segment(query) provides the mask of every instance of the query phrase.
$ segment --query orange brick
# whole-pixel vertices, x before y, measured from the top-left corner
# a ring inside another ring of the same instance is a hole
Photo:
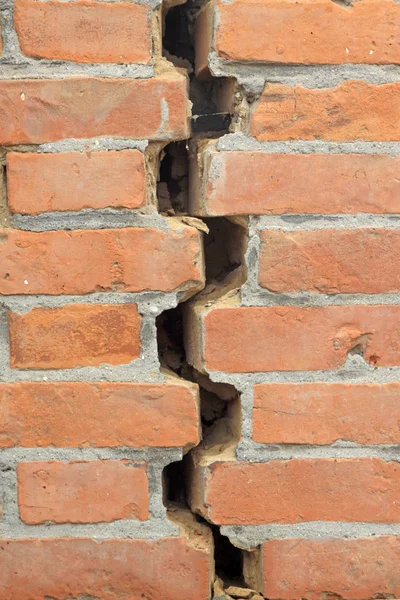
[[[400,306],[382,305],[364,306],[363,305],[297,308],[288,306],[260,307],[217,307],[204,314],[201,309],[199,319],[194,315],[192,307],[188,325],[193,331],[192,338],[188,343],[188,358],[199,370],[238,372],[319,370],[337,369],[345,363],[349,351],[356,348],[363,352],[364,358],[374,366],[400,366]],[[204,352],[196,331],[199,326],[204,342]]]
[[[300,139],[307,140],[318,139],[338,141],[364,140],[369,141],[400,141],[400,123],[396,116],[400,113],[400,82],[381,85],[368,84],[362,81],[347,81],[333,88],[310,89],[297,86],[293,87],[279,84],[267,84],[258,103],[255,107],[251,120],[251,133],[260,140],[283,140]]]
[[[88,208],[99,209],[109,207],[138,208],[144,204],[146,185],[143,154],[137,150],[128,150],[121,151],[74,152],[50,154],[28,153],[16,153],[12,152],[7,154],[7,173],[8,205],[11,212],[33,215],[48,211],[78,210]]]
[[[327,229],[312,231],[300,231],[288,232],[263,230],[260,235],[262,244],[260,259],[259,284],[272,292],[286,292],[309,291],[329,294],[344,293],[361,293],[372,294],[400,291],[400,271],[397,267],[400,261],[400,231],[388,229],[366,229],[338,230]]]
[[[306,444],[325,445],[340,440],[350,441],[361,444],[400,444],[400,383],[374,384],[319,383],[285,384],[268,384],[255,385],[254,392],[253,425],[253,440],[262,443]]]
[[[212,145],[198,155],[203,174],[203,185],[193,186],[191,197],[191,214],[209,216],[226,215],[312,213],[325,214],[348,213],[400,213],[399,201],[400,187],[399,171],[400,167],[400,158],[388,155],[334,154],[269,154],[265,152],[242,152],[238,151],[216,152]]]
[[[45,369],[70,368],[80,366],[97,366],[103,363],[116,365],[130,362],[140,356],[140,331],[141,319],[135,304],[119,305],[95,305],[73,304],[57,308],[48,309],[36,308],[25,314],[9,313],[10,361],[11,368],[30,368]]]
[[[238,0],[228,3],[218,0],[217,5],[219,18],[216,33],[216,47],[218,53],[223,59],[241,61],[260,61],[276,63],[303,64],[325,64],[362,63],[381,64],[400,63],[400,45],[398,41],[398,24],[400,20],[400,7],[394,0],[364,0],[348,6],[335,4],[330,0],[301,0],[294,2],[290,0]]]
[[[183,290],[191,294],[203,287],[204,272],[200,232],[196,229],[168,219],[169,231],[150,228],[131,228],[111,230],[51,231],[38,233],[13,230],[0,230],[0,294],[83,294],[102,291],[138,292],[150,290],[168,292]]]
[[[18,485],[18,501],[21,520],[30,525],[48,522],[61,523],[92,523],[113,521],[119,519],[133,519],[146,520],[148,516],[148,486],[146,465],[128,460],[110,460],[106,461],[74,461],[66,463],[57,461],[20,462],[17,467]]]
[[[151,57],[151,13],[148,6],[135,4],[130,2],[111,3],[88,0],[76,0],[67,3],[57,0],[44,1],[30,0],[16,0],[15,5],[14,21],[22,52],[26,55],[41,58],[69,60],[75,62],[104,63],[108,62],[123,63],[147,63]]]
[[[363,458],[359,459],[304,459],[280,460],[263,463],[217,462],[205,469],[202,513],[213,523],[228,525],[251,525],[275,523],[297,523],[319,521],[394,523],[400,522],[400,465],[396,462],[388,462],[378,459]],[[204,469],[198,468],[198,476],[202,475]]]
[[[211,570],[212,552],[211,548],[190,543],[186,538],[175,537],[155,540],[133,539],[119,539],[95,540],[79,538],[0,540],[0,570],[2,577],[0,599],[27,600],[27,587],[31,600],[42,600],[46,598],[100,598],[104,600],[119,600],[123,598],[143,598],[150,593],[152,600],[175,600],[180,597],[189,600],[209,600],[209,574]]]
[[[400,572],[398,568],[400,557],[400,538],[390,536],[355,539],[321,539],[317,540],[301,539],[277,539],[267,541],[263,546],[262,554],[263,574],[263,594],[272,600],[293,600],[293,598],[302,598],[306,600],[319,600],[326,597],[326,590],[330,590],[327,597],[341,597],[351,600],[364,600],[378,596],[398,598],[400,594]]]
[[[36,80],[0,81],[0,144],[44,143],[69,138],[83,138],[99,136],[113,136],[127,138],[166,140],[173,139],[185,139],[188,135],[188,121],[187,78],[181,75],[168,73],[168,77],[149,79],[108,79],[80,77],[56,80]]]
[[[1,426],[0,447],[122,447],[180,447],[196,445],[200,442],[198,408],[199,401],[197,386],[178,383],[168,377],[165,384],[63,382],[49,383],[45,382],[0,383],[0,420]]]

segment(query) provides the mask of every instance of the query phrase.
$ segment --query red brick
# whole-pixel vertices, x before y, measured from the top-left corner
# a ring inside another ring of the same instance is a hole
[[[50,154],[28,153],[16,153],[12,152],[7,154],[7,173],[8,205],[11,213],[36,214],[48,211],[78,210],[88,208],[100,209],[108,207],[137,208],[144,204],[146,185],[143,154],[137,150],[127,150],[122,151],[74,152]]]
[[[338,440],[345,440],[361,444],[400,444],[400,383],[377,384],[314,383],[258,384],[254,389],[253,430],[253,440],[260,443],[309,444],[330,444]]]
[[[388,229],[366,229],[340,230],[327,229],[311,231],[299,231],[289,232],[263,230],[260,235],[262,243],[260,261],[259,282],[262,287],[274,292],[289,292],[306,291],[330,294],[343,293],[361,293],[372,294],[400,291],[400,271],[398,267],[400,260],[400,231]]]
[[[306,600],[319,600],[326,597],[342,597],[348,600],[365,600],[376,597],[391,597],[396,598],[400,596],[400,571],[398,567],[400,559],[400,538],[392,536],[358,539],[323,539],[315,540],[303,539],[269,540],[263,545],[262,556],[264,585],[263,590],[264,596],[273,600],[292,600],[297,597]]]
[[[201,152],[198,157],[200,167],[204,173],[203,185],[193,186],[191,197],[191,214],[211,216],[245,214],[264,214],[311,213],[325,214],[348,213],[399,213],[400,180],[398,176],[400,168],[400,158],[388,155],[336,154],[269,154],[265,152],[216,152],[211,143],[206,151]]]
[[[115,365],[127,363],[140,356],[140,333],[141,319],[135,304],[117,305],[95,305],[73,304],[61,307],[48,309],[36,308],[25,314],[9,313],[10,363],[11,368],[28,368],[45,369],[70,368],[80,366],[97,366],[103,363]]]
[[[209,600],[209,573],[211,569],[211,549],[192,544],[185,538],[176,537],[156,540],[132,539],[110,539],[99,541],[81,538],[0,540],[0,570],[2,574],[0,600],[42,600],[47,597],[61,599],[90,597],[105,600],[136,599],[148,597],[152,600],[176,600],[181,597],[187,600]]]
[[[62,382],[45,382],[0,383],[0,420],[1,426],[0,447],[120,447],[180,447],[196,445],[200,442],[198,408],[199,401],[197,386],[184,384],[168,377],[165,384]]]
[[[52,142],[65,138],[83,138],[99,136],[164,140],[173,139],[185,139],[188,135],[188,122],[187,79],[181,75],[173,74],[169,72],[168,76],[151,79],[108,79],[80,77],[56,80],[36,80],[0,81],[0,145]]]
[[[146,465],[128,460],[110,460],[106,461],[74,461],[66,463],[57,461],[20,462],[17,467],[18,485],[18,501],[21,520],[30,525],[43,523],[47,521],[57,523],[86,523],[107,522],[119,519],[133,519],[146,520],[148,516],[148,485]]]
[[[297,308],[288,306],[260,307],[216,307],[207,313],[200,308],[191,308],[187,349],[190,362],[200,370],[238,372],[316,370],[337,369],[345,363],[348,352],[355,348],[362,350],[366,362],[379,366],[400,366],[400,306],[382,305],[364,306],[363,305]],[[198,328],[205,342],[203,351],[198,332]]]
[[[218,25],[216,33],[216,50],[223,59],[241,61],[260,61],[276,63],[307,64],[325,64],[362,63],[381,64],[400,63],[400,45],[398,39],[398,24],[400,20],[400,7],[394,0],[365,0],[348,6],[335,4],[330,0],[301,0],[294,2],[290,0],[238,0],[228,3],[219,0],[217,4],[218,10]]]
[[[0,230],[0,294],[84,294],[103,291],[125,292],[158,291],[169,292],[182,290],[192,294],[203,287],[204,273],[201,245],[201,233],[197,230],[172,219],[168,220],[169,230],[165,231],[151,228],[131,228],[111,230],[51,231],[38,233],[13,230]]]
[[[151,57],[151,13],[148,6],[135,4],[130,2],[111,3],[87,0],[79,0],[67,3],[57,0],[44,1],[30,0],[17,0],[15,4],[14,21],[22,52],[26,55],[41,58],[68,60],[76,62],[103,63],[107,62],[124,63],[147,63]]]
[[[308,89],[298,86],[294,87],[278,84],[267,84],[253,112],[251,119],[251,133],[260,140],[284,140],[299,139],[308,140],[317,139],[339,141],[365,140],[370,141],[400,141],[400,121],[396,118],[400,111],[400,82],[381,85],[368,84],[362,81],[347,81],[333,88]]]
[[[394,523],[400,522],[400,465],[396,462],[388,462],[378,459],[363,458],[359,459],[303,459],[279,460],[262,463],[217,462],[205,469],[202,513],[213,523],[228,525],[252,525],[274,523],[297,523],[319,521]],[[202,482],[202,469],[198,467],[198,474]]]

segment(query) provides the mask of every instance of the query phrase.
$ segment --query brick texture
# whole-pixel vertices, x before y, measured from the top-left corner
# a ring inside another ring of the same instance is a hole
[[[395,117],[400,111],[400,83],[377,85],[368,84],[362,81],[347,81],[333,88],[311,89],[298,86],[293,87],[276,84],[267,84],[258,103],[255,107],[251,120],[251,132],[258,140],[289,140],[293,139],[306,140],[320,139],[345,142],[357,140],[374,141],[397,141],[400,137],[400,125]]]
[[[212,144],[199,152],[198,161],[203,173],[202,184],[193,188],[191,197],[193,214],[208,216],[259,214],[315,214],[393,213],[398,213],[400,209],[398,199],[400,184],[398,176],[400,162],[398,156],[355,154],[269,154],[265,152],[246,152],[240,151],[216,152]]]
[[[302,0],[295,2],[288,0],[236,0],[228,4],[217,0],[219,18],[216,36],[216,46],[219,56],[227,60],[246,61],[263,61],[271,63],[312,64],[371,63],[371,64],[400,63],[400,47],[396,40],[397,34],[397,25],[400,19],[400,9],[397,3],[392,0],[368,0],[350,5],[333,3],[329,0]]]
[[[143,154],[136,150],[125,150],[123,151],[106,151],[80,153],[76,152],[49,154],[27,153],[15,153],[11,152],[7,154],[8,203],[11,212],[34,215],[48,211],[71,211],[89,208],[98,209],[110,207],[139,208],[144,204],[146,188],[144,161]]]
[[[187,116],[186,79],[182,76],[173,78],[139,79],[74,78],[53,80],[40,80],[0,81],[0,104],[2,108],[0,115],[0,144],[42,143],[56,141],[65,138],[85,138],[97,136],[109,136],[164,140],[186,138],[188,133]]]
[[[178,223],[172,223],[168,231],[149,228],[133,228],[112,230],[52,231],[40,233],[5,230],[0,233],[0,294],[83,294],[102,291],[135,292],[150,290],[167,292],[188,289],[192,293],[203,286],[203,266],[200,242],[201,234],[195,229]],[[152,266],[149,270],[149,256],[152,256]]]
[[[365,600],[400,597],[400,270],[400,1],[389,0],[3,0],[0,19],[0,600]]]
[[[344,440],[366,445],[385,444],[398,444],[400,440],[399,424],[400,420],[399,402],[400,394],[400,385],[396,383],[379,384],[311,383],[296,384],[292,383],[260,384],[254,387],[253,434],[254,441],[267,444],[271,443],[328,445],[339,440]]]
[[[206,470],[202,512],[215,524],[250,525],[272,523],[300,523],[308,521],[323,521],[396,523],[400,522],[400,503],[398,499],[400,484],[400,467],[397,462],[387,462],[377,459],[293,459],[289,461],[273,461],[266,463],[217,462]]]
[[[263,545],[262,556],[264,573],[263,590],[266,598],[288,600],[300,596],[306,600],[319,600],[329,589],[331,595],[337,595],[356,600],[373,597],[376,593],[396,595],[400,595],[400,579],[397,565],[400,553],[400,538],[392,536],[385,536],[374,538],[348,539],[332,539],[312,540],[302,539],[270,540]]]
[[[324,229],[325,230],[288,232],[278,231],[261,231],[261,244],[260,269],[259,281],[261,286],[275,292],[285,292],[308,291],[332,294],[339,293],[363,293],[370,294],[394,292],[400,291],[400,274],[395,266],[400,258],[400,234],[399,230],[377,229],[336,230]]]
[[[181,447],[197,445],[200,439],[198,409],[199,400],[197,388],[168,380],[163,384],[130,383],[46,382],[36,382],[0,384],[0,413],[2,426],[1,447],[47,447],[52,446],[60,448],[95,447]]]
[[[147,63],[151,56],[151,33],[150,12],[147,6],[127,2],[113,3],[85,0],[77,0],[67,3],[57,0],[46,2],[31,0],[18,0],[15,4],[15,25],[22,51],[26,55],[41,58],[58,59],[89,63],[128,63],[132,62]]]
[[[103,363],[116,365],[127,363],[139,357],[140,353],[140,328],[141,320],[136,305],[92,305],[77,304],[49,309],[36,308],[24,315],[10,313],[8,318],[10,341],[10,364],[12,368],[34,368],[45,369],[70,368],[80,366],[95,366]]]
[[[28,524],[38,524],[47,522],[62,523],[92,523],[122,519],[135,519],[146,520],[148,516],[148,485],[145,465],[128,460],[114,461],[77,461],[66,463],[54,461],[46,461],[19,463],[17,471],[18,477],[18,500],[21,519]]]
[[[216,308],[199,317],[200,331],[204,341],[204,352],[200,346],[199,338],[195,335],[189,352],[190,361],[202,370],[235,372],[325,370],[337,369],[345,363],[349,352],[358,348],[370,364],[381,366],[400,366],[400,348],[398,341],[400,322],[400,307],[387,305],[367,306],[352,305],[302,308],[286,306],[266,307],[236,307]],[[190,327],[196,327],[197,320],[189,317]]]
[[[82,538],[72,539],[62,538],[35,540],[0,540],[0,567],[2,574],[2,600],[11,596],[16,600],[26,600],[26,587],[29,583],[30,598],[37,600],[46,596],[57,598],[96,596],[106,600],[118,600],[122,597],[140,598],[150,590],[154,600],[174,600],[181,595],[190,600],[209,600],[209,573],[210,551],[194,547],[182,538],[169,538],[151,541],[145,540],[112,539],[100,541]]]

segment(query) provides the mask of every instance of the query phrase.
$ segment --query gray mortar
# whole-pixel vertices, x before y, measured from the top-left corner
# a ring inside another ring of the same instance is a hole
[[[331,522],[325,522],[319,521],[315,522],[283,525],[279,524],[248,526],[220,526],[221,533],[229,538],[232,544],[243,549],[255,548],[259,546],[269,539],[291,539],[302,538],[315,540],[344,538],[345,539],[355,539],[391,535],[396,536],[400,535],[400,524],[377,524],[358,522],[353,523]]]
[[[119,538],[140,538],[153,539],[179,535],[179,529],[166,519],[166,509],[163,503],[162,472],[165,466],[182,458],[182,450],[173,448],[146,448],[141,450],[120,447],[115,449],[107,448],[73,449],[39,448],[31,449],[15,448],[2,450],[0,458],[0,498],[2,502],[3,513],[0,519],[0,536],[4,538],[13,538],[90,537],[94,539]],[[26,525],[20,520],[17,501],[17,488],[16,467],[19,462],[56,460],[60,461],[83,460],[120,460],[123,459],[147,462],[150,504],[149,509],[150,515],[148,521],[123,520],[106,523],[80,524],[60,524]]]
[[[259,142],[254,138],[242,132],[238,132],[225,135],[218,139],[216,146],[217,151],[232,151],[255,152],[293,154],[380,154],[395,156],[400,155],[400,142],[373,142],[364,141],[344,142],[342,143],[316,140],[306,141],[301,140],[289,141],[273,141]]]
[[[324,88],[332,88],[347,80],[361,80],[374,85],[381,85],[400,81],[400,67],[396,65],[362,65],[358,64],[336,65],[320,65],[316,66],[310,65],[284,65],[260,63],[245,63],[226,61],[220,59],[215,52],[210,52],[208,65],[214,77],[234,77],[248,93],[259,96],[267,83],[277,83],[285,85],[319,89]]]
[[[128,149],[135,149],[139,150],[143,153],[148,148],[149,144],[148,140],[122,139],[106,137],[96,137],[94,138],[88,138],[76,139],[74,138],[61,140],[56,142],[47,143],[38,145],[37,149],[38,153],[78,152],[96,151],[113,150],[118,151]]]
[[[113,229],[133,227],[142,227],[157,228],[165,232],[169,231],[170,227],[167,219],[163,218],[156,210],[154,206],[148,206],[138,209],[104,209],[100,210],[92,209],[86,209],[78,211],[66,211],[64,212],[56,211],[33,216],[28,215],[16,214],[11,217],[11,223],[14,228],[28,231],[39,232],[59,230],[80,230]]]

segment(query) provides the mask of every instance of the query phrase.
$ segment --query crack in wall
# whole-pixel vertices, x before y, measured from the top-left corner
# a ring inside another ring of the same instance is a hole
[[[187,333],[186,308],[190,302],[214,302],[228,294],[237,293],[246,280],[245,256],[248,236],[247,219],[215,217],[202,219],[205,228],[204,249],[206,280],[204,289],[191,299],[161,313],[157,318],[157,342],[161,368],[171,371],[186,381],[197,383],[200,391],[201,441],[198,446],[189,450],[180,461],[170,463],[163,469],[163,500],[169,519],[181,526],[186,535],[201,526],[198,535],[211,533],[214,552],[214,568],[210,578],[214,600],[248,599],[261,600],[259,574],[259,549],[245,550],[236,546],[221,532],[220,527],[208,521],[196,511],[193,495],[195,491],[193,471],[198,463],[208,464],[216,460],[235,460],[235,452],[241,438],[241,396],[233,385],[213,382],[207,373],[201,373],[189,363],[186,353],[190,337]],[[237,84],[234,79],[212,77],[210,71],[201,77],[196,74],[195,38],[196,20],[205,4],[204,0],[188,0],[184,3],[168,3],[164,11],[163,55],[177,67],[186,69],[190,82],[190,99],[193,105],[192,136],[189,141],[173,142],[164,147],[159,156],[159,178],[157,186],[158,211],[166,216],[189,215],[189,196],[194,174],[190,166],[199,144],[229,132],[238,100]]]

